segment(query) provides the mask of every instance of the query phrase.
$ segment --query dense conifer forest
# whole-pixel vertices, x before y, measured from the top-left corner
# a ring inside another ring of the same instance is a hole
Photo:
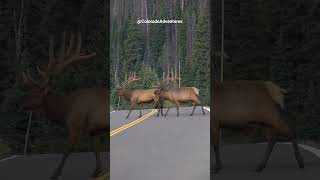
[[[101,86],[107,86],[107,70],[108,44],[109,16],[107,12],[108,9],[106,1],[100,0],[79,0],[65,1],[61,0],[53,1],[37,0],[33,1],[29,0],[5,0],[0,2],[0,74],[0,89],[1,93],[0,98],[0,156],[4,156],[7,154],[19,154],[23,153],[25,135],[28,123],[28,113],[22,110],[21,99],[28,91],[21,83],[21,73],[28,70],[34,79],[40,78],[36,70],[36,64],[43,68],[47,65],[49,58],[49,42],[50,36],[54,36],[56,46],[55,49],[59,49],[62,33],[66,30],[68,40],[71,33],[81,32],[82,40],[82,50],[89,52],[95,52],[98,54],[89,60],[78,63],[69,67],[61,74],[56,78],[52,87],[52,92],[59,94],[66,94],[78,88]],[[28,147],[28,153],[47,153],[60,152],[64,150],[66,131],[62,128],[54,123],[49,121],[41,114],[34,114],[32,120],[30,137]],[[78,148],[82,151],[88,150],[91,146],[90,142],[85,140]]]
[[[209,77],[210,73],[209,58],[209,1],[205,0],[195,0],[191,1],[181,0],[134,0],[130,1],[122,0],[112,0],[110,5],[111,15],[111,62],[110,71],[112,95],[111,105],[116,109],[118,98],[116,94],[117,85],[124,81],[125,75],[131,72],[135,72],[142,79],[132,84],[131,89],[140,88],[146,89],[158,84],[163,72],[167,72],[167,67],[174,68],[178,68],[180,61],[181,73],[181,86],[196,86],[200,91],[201,100],[205,104],[209,105]],[[183,20],[182,24],[137,24],[138,19],[163,20]],[[128,108],[128,103],[122,100],[120,104],[120,108]]]
[[[319,51],[320,43],[320,2],[316,0],[302,1],[304,0],[293,1],[287,0],[283,1],[269,0],[265,1],[255,0],[241,0],[237,1],[229,0],[225,0],[225,53],[231,58],[225,59],[224,68],[224,80],[235,80],[239,79],[258,80],[271,80],[287,90],[285,111],[289,114],[287,121],[297,132],[299,138],[306,140],[320,140],[320,79],[320,55]],[[221,67],[218,61],[217,67]]]

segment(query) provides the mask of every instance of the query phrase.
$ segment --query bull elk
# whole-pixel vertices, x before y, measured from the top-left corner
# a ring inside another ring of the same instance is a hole
[[[141,78],[137,78],[136,73],[131,73],[128,79],[119,86],[118,87],[117,91],[117,95],[121,97],[122,96],[128,101],[130,102],[131,108],[126,118],[129,118],[131,112],[135,107],[137,104],[139,107],[140,113],[139,117],[143,116],[142,115],[141,108],[144,104],[154,102],[156,103],[156,106],[158,106],[156,101],[154,91],[157,89],[137,89],[132,91],[128,90],[128,85],[135,81],[141,80],[139,79]]]
[[[194,112],[197,105],[200,105],[202,109],[203,115],[205,115],[205,112],[201,103],[199,99],[199,91],[197,88],[193,87],[175,87],[173,84],[178,78],[177,74],[173,72],[172,68],[171,70],[171,77],[168,69],[168,71],[167,75],[165,78],[165,73],[163,73],[162,81],[160,85],[154,93],[156,96],[156,100],[160,105],[160,101],[167,100],[175,104],[177,111],[177,118],[179,115],[179,107],[181,103],[185,103],[192,102],[193,108],[192,113],[189,115],[192,116]],[[167,115],[171,107],[168,107],[167,112],[166,110],[165,116]],[[157,115],[158,117],[160,110],[162,114],[162,109],[161,105]]]
[[[292,144],[297,162],[300,168],[304,168],[304,161],[299,151],[295,135],[284,121],[285,115],[284,110],[284,95],[287,91],[281,88],[272,82],[268,81],[243,81],[218,82],[214,81],[213,88],[211,89],[212,97],[211,102],[213,103],[212,107],[210,128],[211,130],[211,144],[214,148],[216,164],[212,172],[213,173],[217,173],[221,170],[220,147],[219,149],[220,131],[221,128],[254,128],[261,127],[265,130],[268,143],[264,157],[256,170],[258,172],[262,171],[265,167],[274,146],[279,136],[288,138]]]
[[[38,81],[31,77],[29,73],[23,73],[22,79],[24,83],[31,91],[24,99],[23,106],[25,110],[40,111],[45,112],[47,119],[58,123],[66,127],[68,131],[68,148],[64,153],[61,161],[51,177],[51,179],[56,179],[60,176],[66,160],[73,150],[74,147],[77,143],[82,132],[89,134],[93,138],[96,161],[96,168],[92,176],[97,177],[102,171],[101,167],[100,146],[100,135],[109,131],[109,113],[107,113],[108,106],[107,103],[109,101],[108,90],[103,87],[80,89],[73,91],[67,95],[55,95],[50,90],[50,85],[53,77],[63,71],[65,67],[76,62],[94,57],[96,53],[89,54],[81,52],[81,42],[82,42],[80,33],[77,34],[77,42],[75,45],[75,35],[72,34],[70,39],[68,48],[64,49],[66,45],[65,40],[66,33],[63,32],[59,55],[56,57],[54,50],[54,45],[53,38],[50,39],[49,52],[49,62],[47,68],[43,70],[37,67],[38,72],[41,77]]]

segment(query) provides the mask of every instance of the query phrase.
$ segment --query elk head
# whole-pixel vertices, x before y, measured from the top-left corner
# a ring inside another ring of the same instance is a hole
[[[141,78],[137,78],[137,76],[135,72],[132,73],[131,72],[128,79],[126,75],[126,77],[124,82],[120,84],[122,85],[119,86],[118,84],[117,91],[117,95],[120,96],[124,96],[127,90],[128,85],[134,82],[135,81],[141,80],[139,79]]]
[[[176,80],[178,80],[180,79],[177,74],[176,70],[171,69],[171,73],[170,74],[170,69],[168,68],[167,74],[164,72],[163,71],[162,79],[159,86],[157,88],[154,93],[156,96],[156,101],[159,102],[162,90],[163,91],[168,90],[174,87],[176,82]]]
[[[62,36],[62,40],[60,48],[58,55],[54,52],[54,42],[53,37],[50,38],[49,47],[49,62],[47,66],[44,70],[37,66],[37,71],[40,76],[40,80],[36,80],[32,78],[29,72],[22,72],[22,78],[23,84],[27,86],[30,91],[30,93],[26,95],[23,99],[23,108],[26,110],[37,110],[42,108],[46,98],[49,92],[51,82],[53,77],[61,73],[68,65],[81,60],[88,59],[96,55],[96,53],[86,54],[88,53],[81,52],[81,46],[82,42],[81,35],[78,31],[77,38],[77,42],[75,45],[75,36],[76,35],[72,34],[69,42],[67,50],[66,48],[66,44],[65,40],[66,34],[65,31]]]
[[[37,81],[32,78],[28,72],[27,75],[24,71],[22,74],[22,78],[24,85],[25,85],[30,89],[30,93],[23,98],[23,109],[28,110],[36,110],[41,109],[42,106],[45,98],[48,93],[49,89],[49,78],[47,77],[43,77],[39,80]]]

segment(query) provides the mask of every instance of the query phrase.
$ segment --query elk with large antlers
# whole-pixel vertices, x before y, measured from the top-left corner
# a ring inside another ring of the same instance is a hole
[[[268,141],[268,145],[263,159],[255,171],[262,171],[265,167],[274,146],[279,136],[287,137],[292,143],[296,159],[300,168],[304,168],[304,163],[298,148],[295,135],[285,122],[284,123],[285,114],[283,110],[284,106],[284,95],[286,91],[270,81],[243,81],[218,82],[214,80],[212,91],[211,101],[212,103],[211,118],[211,144],[214,148],[215,154],[216,165],[212,172],[213,173],[218,173],[221,168],[220,150],[219,146],[220,142],[220,128],[230,128],[234,129],[239,128],[252,128],[263,127],[266,131],[266,136]]]
[[[133,83],[132,82],[140,80],[140,78],[137,78],[137,77],[136,73],[132,73],[128,76],[130,77],[124,81],[121,85],[122,86],[118,86],[117,93],[117,95],[121,97],[122,96],[128,101],[130,102],[131,108],[126,118],[129,118],[131,112],[135,107],[137,104],[139,107],[140,113],[139,117],[143,116],[142,115],[141,108],[144,104],[154,102],[156,103],[156,106],[158,106],[157,102],[155,99],[154,91],[157,89],[138,89],[131,91],[130,91],[127,89],[129,84]]]
[[[179,107],[181,103],[185,103],[192,102],[193,108],[192,113],[189,115],[192,116],[194,112],[197,105],[200,105],[202,109],[203,114],[205,115],[205,112],[201,103],[199,99],[199,90],[195,87],[176,87],[174,86],[174,82],[179,78],[177,75],[176,71],[174,72],[172,68],[171,71],[171,75],[170,77],[170,72],[168,68],[168,72],[166,76],[164,72],[163,74],[162,81],[160,85],[154,93],[156,96],[156,100],[157,104],[161,105],[157,115],[158,116],[161,110],[161,114],[162,112],[162,105],[161,101],[166,100],[170,101],[170,102],[174,103],[177,109],[177,116],[179,116]],[[168,107],[167,112],[166,110],[165,116],[167,115],[171,107]]]
[[[95,88],[79,89],[74,91],[67,95],[56,95],[50,92],[50,84],[54,76],[59,74],[69,65],[79,61],[91,58],[97,54],[95,53],[88,54],[81,52],[81,36],[78,32],[77,44],[75,46],[75,36],[72,34],[67,51],[65,48],[66,44],[65,39],[66,34],[63,33],[59,56],[56,57],[54,50],[54,45],[53,38],[50,39],[49,54],[49,62],[47,67],[44,71],[37,67],[38,72],[41,76],[41,80],[36,80],[31,77],[29,73],[23,73],[23,81],[32,91],[24,99],[24,110],[38,111],[40,110],[45,112],[47,119],[57,122],[65,126],[68,131],[68,144],[69,146],[65,152],[60,163],[52,175],[51,179],[55,179],[59,177],[61,173],[67,158],[73,150],[74,147],[77,143],[82,132],[85,132],[93,137],[96,160],[96,168],[92,176],[97,176],[102,172],[100,152],[99,148],[101,144],[99,136],[109,131],[109,113],[107,113],[109,107],[107,103],[109,100],[108,91],[105,87]]]

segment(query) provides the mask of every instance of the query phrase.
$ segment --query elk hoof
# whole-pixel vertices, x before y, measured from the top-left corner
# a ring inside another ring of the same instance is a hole
[[[255,171],[258,172],[262,172],[262,170],[266,167],[263,165],[259,165],[256,169]]]
[[[304,161],[301,159],[300,159],[298,164],[299,166],[299,168],[304,169]]]
[[[190,116],[193,116],[193,114],[190,114]]]
[[[57,173],[54,173],[50,178],[51,180],[55,180],[59,178],[58,177],[61,175]]]
[[[218,166],[214,167],[212,171],[210,171],[210,174],[213,175],[218,174],[221,169],[221,167],[216,167]]]

